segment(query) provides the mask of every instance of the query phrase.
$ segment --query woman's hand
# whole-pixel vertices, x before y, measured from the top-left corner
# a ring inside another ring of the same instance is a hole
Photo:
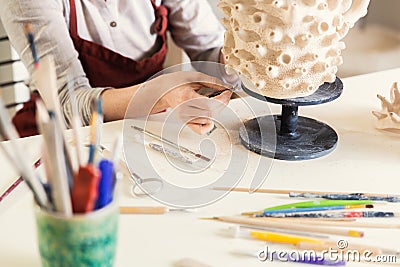
[[[198,72],[175,72],[177,73],[166,74],[156,78],[153,80],[158,80],[159,84],[168,89],[166,94],[161,98],[159,107],[169,107],[175,109],[178,113],[181,120],[185,123],[194,131],[199,134],[206,134],[214,128],[214,123],[212,119],[223,108],[227,105],[233,92],[229,90],[231,86],[224,83],[220,80],[214,77]],[[206,96],[199,94],[198,91],[205,87],[207,87],[217,91],[223,91],[223,92],[214,97],[209,98]]]
[[[125,118],[136,118],[160,112],[168,108],[172,108],[176,110],[180,119],[190,127],[195,132],[201,134],[207,133],[213,129],[214,123],[211,118],[227,105],[231,96],[231,85],[226,84],[217,78],[198,72],[181,71],[172,73],[163,74],[144,83],[125,88],[104,90],[102,94],[104,117],[105,121],[110,121]],[[209,98],[197,92],[204,87],[210,88],[216,91],[225,91],[214,97]]]

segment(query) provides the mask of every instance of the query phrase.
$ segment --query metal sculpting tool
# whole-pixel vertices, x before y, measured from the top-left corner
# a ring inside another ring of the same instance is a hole
[[[168,156],[172,158],[176,159],[184,163],[191,164],[193,164],[193,161],[181,155],[179,152],[173,151],[158,144],[154,143],[148,143],[149,147],[154,150],[163,154],[168,157]]]
[[[141,132],[155,139],[172,146],[173,147],[174,147],[185,153],[187,153],[193,155],[193,156],[206,161],[208,162],[212,160],[203,155],[194,152],[185,147],[179,145],[167,139],[163,138],[162,137],[136,126],[131,126],[132,128]]]

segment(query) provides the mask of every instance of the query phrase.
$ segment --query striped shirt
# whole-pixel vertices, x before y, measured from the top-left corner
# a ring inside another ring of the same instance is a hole
[[[39,57],[52,54],[55,60],[56,66],[59,97],[61,102],[66,124],[70,125],[71,115],[67,86],[72,86],[76,92],[78,107],[83,125],[89,125],[91,114],[90,104],[93,99],[98,97],[105,88],[92,88],[78,59],[78,55],[69,36],[69,21],[70,9],[68,0],[0,0],[0,17],[12,44],[19,54],[30,74],[34,71],[33,60],[26,37],[23,32],[23,24],[30,22],[33,26],[37,50]],[[156,41],[157,35],[150,30],[155,19],[154,10],[149,0],[76,0],[76,4],[79,36],[84,40],[92,41],[132,59],[139,60],[152,54],[157,47]],[[175,43],[183,49],[192,60],[201,60],[218,61],[219,51],[223,43],[223,36],[224,30],[206,0],[163,0],[163,4],[169,9],[169,30]],[[156,0],[156,5],[160,4],[162,0]],[[32,83],[31,88],[35,88]]]

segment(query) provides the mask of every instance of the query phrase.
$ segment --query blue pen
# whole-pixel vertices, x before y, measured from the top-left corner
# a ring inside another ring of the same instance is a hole
[[[114,171],[113,162],[104,159],[100,161],[99,165],[99,169],[101,173],[101,175],[98,188],[98,197],[95,205],[95,209],[99,209],[107,205],[112,201],[113,196],[114,178],[113,179]]]
[[[287,260],[290,262],[296,262],[301,263],[318,265],[329,266],[342,266],[346,265],[346,262],[341,260],[334,260],[326,259],[320,256],[315,256],[309,255],[308,257],[306,256],[295,258],[288,257]]]
[[[371,208],[374,206],[370,204],[366,204],[368,205],[350,205],[332,206],[320,207],[300,208],[287,209],[275,210],[264,210],[264,212],[260,215],[255,215],[261,217],[266,215],[284,213],[306,212],[322,211],[331,210],[342,210],[346,209],[363,208]]]

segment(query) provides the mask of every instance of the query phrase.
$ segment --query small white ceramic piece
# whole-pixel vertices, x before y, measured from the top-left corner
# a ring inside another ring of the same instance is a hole
[[[346,46],[341,40],[358,19],[366,14],[369,0],[221,0],[219,6],[226,16],[222,21],[226,29],[224,46],[222,51],[227,65],[237,71],[239,75],[248,77],[243,80],[246,87],[269,97],[278,98],[291,98],[309,95],[315,92],[322,83],[335,81],[338,65],[342,64],[341,51]]]
[[[390,102],[384,97],[378,94],[377,96],[381,102],[382,109],[380,112],[376,111],[372,111],[373,115],[378,119],[375,124],[376,128],[381,129],[400,129],[400,92],[396,81],[392,86],[390,92]]]

